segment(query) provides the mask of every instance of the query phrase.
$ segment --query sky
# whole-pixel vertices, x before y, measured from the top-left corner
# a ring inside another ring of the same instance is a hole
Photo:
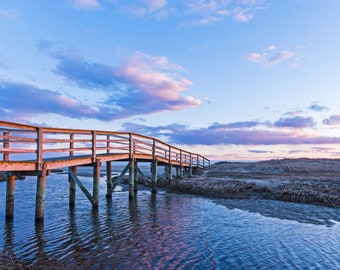
[[[130,0],[0,0],[0,120],[50,127],[105,130],[133,132],[157,138],[165,142],[205,156],[212,160],[257,160],[306,157],[311,158],[340,158],[340,0]]]

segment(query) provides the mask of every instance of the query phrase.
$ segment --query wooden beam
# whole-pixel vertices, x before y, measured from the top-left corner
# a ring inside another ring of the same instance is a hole
[[[72,178],[77,184],[88,199],[91,203],[92,205],[96,205],[95,204],[94,200],[92,196],[89,192],[83,185],[79,179],[72,171],[73,170],[69,170],[69,173]]]
[[[110,190],[111,194],[112,193],[116,186],[120,183],[121,179],[126,173],[129,170],[130,166],[130,162],[129,162],[118,177],[116,177],[115,181],[114,181]]]

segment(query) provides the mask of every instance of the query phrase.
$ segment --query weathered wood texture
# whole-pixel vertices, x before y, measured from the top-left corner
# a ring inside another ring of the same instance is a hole
[[[210,161],[201,155],[184,150],[168,144],[157,139],[135,133],[91,130],[53,128],[24,125],[10,122],[0,121],[0,157],[0,171],[15,172],[41,172],[43,169],[50,170],[63,167],[69,167],[90,164],[97,162],[118,161],[127,161],[133,159],[137,161],[147,161],[151,162],[156,160],[161,165],[165,165],[169,164],[175,167],[196,167],[203,168],[209,165]]]

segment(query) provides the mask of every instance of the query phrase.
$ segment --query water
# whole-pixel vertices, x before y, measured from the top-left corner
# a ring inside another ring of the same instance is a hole
[[[34,225],[36,177],[29,177],[24,181],[16,181],[14,222],[4,222],[6,183],[0,183],[1,200],[0,205],[0,232],[1,236],[0,249],[14,253],[19,260],[38,269],[340,269],[340,209],[334,209],[308,205],[270,201],[209,199],[186,195],[167,194],[161,191],[155,197],[147,190],[140,190],[135,201],[128,201],[128,192],[114,192],[112,202],[105,199],[106,187],[105,178],[101,178],[99,210],[94,210],[85,196],[78,188],[75,209],[68,208],[68,184],[67,175],[53,174],[47,178],[45,210],[45,220],[43,224]],[[85,176],[79,177],[92,193],[92,178]]]

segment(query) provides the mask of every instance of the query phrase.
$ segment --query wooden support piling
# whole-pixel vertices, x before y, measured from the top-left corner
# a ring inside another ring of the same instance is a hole
[[[15,175],[7,175],[6,195],[6,219],[13,219],[14,215],[14,201],[15,183],[15,179],[16,179]]]
[[[93,166],[93,199],[94,203],[93,204],[93,208],[97,208],[99,203],[99,193],[100,175],[100,169],[101,165],[100,160],[96,160],[96,161]]]
[[[152,193],[157,193],[157,162],[155,159],[152,163],[152,177],[151,175],[152,181],[151,180],[152,187]]]
[[[69,204],[70,206],[74,206],[75,205],[76,193],[76,183],[73,179],[69,173],[69,185],[70,183],[69,192]],[[72,171],[74,175],[77,175],[77,167],[75,166],[71,167],[68,169]]]
[[[79,186],[81,190],[91,203],[94,207],[95,206],[95,202],[93,197],[92,197],[90,193],[84,186],[79,179],[73,172],[72,170],[69,170],[69,174],[72,178],[75,183]]]
[[[134,174],[135,176],[134,171],[135,168],[134,163],[135,163],[133,159],[130,160],[129,173],[129,198],[130,200],[134,199]]]
[[[46,184],[46,171],[44,168],[41,172],[41,173],[37,178],[36,200],[35,218],[36,222],[43,221],[44,217],[44,204],[45,200]]]
[[[138,185],[138,163],[136,160],[134,163],[134,193],[137,193]]]
[[[106,198],[110,199],[111,197],[112,199],[112,190],[113,192],[112,185],[113,187],[112,178],[112,163],[111,161],[107,161],[106,164],[106,172],[107,180],[106,178],[107,184],[107,189]]]
[[[168,165],[167,169],[168,169],[167,173],[168,173],[167,177],[171,183],[172,179],[172,175],[173,177],[172,172],[172,165],[170,165],[172,164]]]

